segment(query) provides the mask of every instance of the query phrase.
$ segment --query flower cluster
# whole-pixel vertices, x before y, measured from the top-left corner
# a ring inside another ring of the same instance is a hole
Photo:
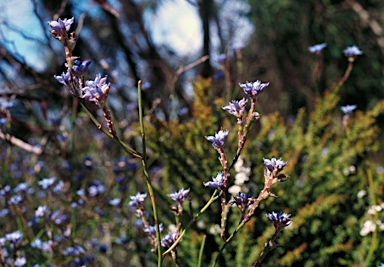
[[[268,218],[273,224],[276,229],[281,229],[286,227],[291,224],[291,220],[293,220],[289,217],[292,215],[281,212],[277,213],[276,212],[272,212],[272,213],[265,214]]]
[[[215,136],[206,136],[205,138],[212,143],[212,146],[216,149],[220,149],[224,148],[225,141],[228,135],[229,131],[227,130],[225,131],[221,130],[217,133],[215,133]]]
[[[242,84],[240,83],[239,85],[249,97],[253,99],[263,91],[269,84],[270,83],[262,83],[262,82],[258,80],[254,82],[247,82]]]

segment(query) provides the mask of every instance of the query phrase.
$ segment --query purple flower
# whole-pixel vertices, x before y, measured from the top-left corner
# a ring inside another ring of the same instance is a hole
[[[171,199],[180,203],[182,203],[185,199],[190,191],[190,189],[189,188],[185,190],[184,189],[183,187],[179,192],[175,192],[167,195],[171,198]]]
[[[148,234],[150,236],[155,236],[156,234],[156,226],[154,225],[152,226],[148,226],[148,227],[144,229],[144,232]],[[163,228],[164,228],[162,223],[160,223],[159,226],[160,234],[163,230]]]
[[[222,172],[218,172],[218,174],[216,178],[214,177],[212,177],[212,181],[202,183],[205,185],[203,186],[207,186],[213,188],[217,190],[221,190],[224,184],[224,177]]]
[[[322,51],[327,45],[326,43],[320,43],[322,44],[317,44],[313,46],[311,46],[307,49],[312,53],[318,53]]]
[[[118,206],[120,204],[121,200],[120,198],[115,198],[109,201],[110,206],[111,205],[114,206]]]
[[[240,83],[239,85],[249,97],[253,98],[255,97],[263,91],[263,89],[269,85],[269,83],[260,83],[262,82],[258,80],[255,82],[247,82],[243,84]]]
[[[55,75],[54,76],[55,79],[60,83],[66,86],[68,86],[70,84],[71,80],[71,76],[69,71],[68,69],[66,73],[63,72],[61,76]]]
[[[74,17],[73,17],[70,19],[65,18],[64,20],[61,20],[59,17],[58,21],[52,21],[48,22],[48,25],[54,30],[56,34],[61,35],[62,35],[69,30],[74,21]]]
[[[243,114],[248,101],[247,99],[243,98],[242,100],[238,101],[234,100],[230,102],[228,106],[223,107],[222,109],[237,117],[241,117]]]
[[[278,171],[284,170],[283,169],[287,164],[287,162],[283,161],[282,158],[281,158],[277,160],[276,161],[275,157],[272,157],[271,160],[263,158],[264,164],[268,169],[268,170],[272,172],[276,167]]]
[[[245,194],[241,192],[239,192],[238,196],[234,196],[232,201],[231,201],[228,203],[232,205],[235,204],[241,209],[244,210],[249,207],[248,206],[254,202],[254,201],[250,196],[250,194]]]
[[[83,76],[88,69],[88,68],[91,63],[91,61],[89,60],[82,61],[78,60],[75,60],[73,67],[72,65],[72,69],[76,74],[78,76]]]
[[[273,213],[266,214],[266,215],[270,221],[272,221],[276,229],[277,228],[283,228],[289,225],[290,224],[292,219],[289,217],[292,215],[281,212],[277,213],[275,212],[271,212]]]
[[[224,146],[224,144],[227,136],[229,132],[228,130],[224,131],[221,130],[217,133],[215,133],[215,136],[206,136],[205,138],[212,143],[212,146],[216,149],[225,147]]]
[[[165,247],[167,249],[171,247],[175,242],[177,238],[176,239],[176,234],[174,233],[168,233],[165,237],[161,239],[161,246]]]
[[[107,77],[101,78],[101,74],[98,74],[93,82],[90,80],[86,81],[86,87],[82,88],[83,93],[82,98],[88,99],[89,101],[93,101],[94,103],[100,107],[104,106],[106,100],[109,92],[110,84],[108,83],[107,85]]]
[[[52,186],[54,183],[56,179],[56,177],[51,177],[53,178],[45,178],[39,181],[38,184],[39,185],[45,190],[46,189]]]
[[[139,191],[136,195],[137,196],[130,196],[131,200],[128,204],[130,206],[134,207],[138,207],[142,205],[147,195],[146,193],[141,194]]]
[[[345,55],[345,56],[350,57],[355,57],[359,55],[361,55],[364,53],[356,46],[350,46],[348,47],[343,51]]]
[[[347,106],[342,106],[341,109],[344,114],[348,114],[355,110],[357,107],[357,105],[345,105]]]

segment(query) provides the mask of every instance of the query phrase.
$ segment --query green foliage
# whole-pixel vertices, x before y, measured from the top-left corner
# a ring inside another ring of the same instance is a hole
[[[360,232],[368,206],[373,204],[367,200],[363,201],[357,197],[357,192],[368,189],[367,172],[367,160],[379,147],[379,130],[375,119],[384,112],[384,101],[379,102],[373,109],[365,112],[358,111],[350,115],[345,125],[339,108],[341,88],[335,87],[316,99],[313,110],[300,110],[294,120],[285,121],[278,113],[262,115],[260,122],[249,135],[243,156],[252,169],[252,174],[248,185],[254,184],[260,187],[263,183],[262,175],[263,171],[262,158],[281,157],[289,162],[285,170],[290,176],[288,181],[273,188],[272,192],[279,197],[275,199],[269,199],[260,205],[261,211],[257,212],[254,218],[225,249],[221,266],[249,266],[255,261],[268,238],[273,234],[273,228],[263,214],[267,212],[282,210],[293,215],[293,224],[282,232],[278,240],[284,249],[277,249],[265,259],[264,266],[350,266],[363,263],[369,249],[370,236],[361,236]],[[204,140],[204,136],[213,134],[217,129],[217,125],[224,125],[222,129],[228,129],[230,122],[234,125],[235,119],[229,117],[220,110],[224,102],[219,98],[214,100],[209,80],[199,80],[194,83],[195,91],[195,98],[193,106],[193,119],[183,122],[173,121],[167,122],[154,118],[147,124],[149,145],[153,154],[166,168],[163,178],[165,191],[172,191],[180,187],[192,187],[191,194],[193,207],[196,211],[205,203],[211,191],[203,187],[202,182],[210,179],[219,169],[216,151]],[[230,128],[230,141],[226,147],[227,153],[232,154],[236,143],[236,128]],[[214,255],[223,242],[218,238],[214,238],[210,246],[205,248],[205,253]],[[210,207],[209,221],[219,223],[219,208],[217,204]],[[229,213],[229,225],[237,225],[239,215],[235,207]],[[373,262],[379,261],[379,253],[384,247],[378,246]],[[199,232],[212,236],[206,229],[195,229]],[[377,198],[383,196],[383,191],[375,193]],[[196,243],[191,251],[197,251],[199,243]],[[379,184],[382,177],[374,181],[375,186]],[[258,194],[258,190],[251,190],[253,196]],[[207,218],[203,216],[203,221],[207,223]],[[233,170],[231,178],[236,174]]]

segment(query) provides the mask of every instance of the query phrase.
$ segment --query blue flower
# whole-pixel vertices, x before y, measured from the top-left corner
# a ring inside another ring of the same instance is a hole
[[[105,191],[105,186],[99,181],[95,181],[87,190],[90,196],[93,197],[94,197],[101,194]]]
[[[247,99],[243,98],[242,100],[238,101],[234,100],[230,102],[228,106],[223,107],[222,109],[237,117],[241,117],[243,114],[248,101]]]
[[[249,97],[253,98],[255,97],[263,91],[263,89],[269,85],[269,83],[260,83],[262,82],[258,80],[255,82],[247,82],[243,84],[240,83],[239,85]]]
[[[68,69],[66,73],[63,72],[61,76],[54,75],[54,78],[60,83],[67,86],[70,84],[71,80],[71,76],[69,71]]]
[[[357,107],[357,105],[345,105],[347,106],[342,106],[341,109],[344,114],[348,114],[355,110]]]
[[[18,195],[14,195],[16,196],[12,196],[8,202],[9,205],[17,205],[22,202],[23,199],[22,196]]]
[[[115,198],[109,201],[110,206],[111,205],[114,206],[118,206],[120,204],[121,200],[120,198]]]
[[[91,63],[91,61],[89,60],[82,61],[78,60],[75,60],[73,67],[72,65],[72,70],[74,71],[76,75],[81,76],[83,76],[88,69],[88,68]]]
[[[5,239],[11,243],[17,246],[21,244],[23,236],[23,233],[20,231],[18,230],[11,233],[5,235]]]
[[[361,55],[364,53],[356,46],[350,46],[348,47],[343,51],[345,55],[345,56],[350,57],[355,57],[359,55]]]
[[[264,159],[263,157],[264,164],[267,169],[272,172],[275,168],[279,171],[283,170],[283,169],[287,164],[287,162],[283,161],[282,158],[281,158],[277,160],[273,156],[270,160],[268,159]]]
[[[175,192],[167,195],[171,198],[171,199],[180,203],[181,203],[185,200],[187,196],[190,191],[190,189],[189,188],[185,190],[184,189],[183,187],[179,192]]]
[[[39,206],[35,212],[35,217],[44,217],[49,211],[50,210],[46,207],[48,206]]]
[[[249,207],[248,206],[254,202],[254,200],[249,196],[252,196],[248,193],[249,194],[245,194],[241,192],[239,192],[238,196],[234,196],[232,201],[231,201],[228,203],[232,205],[235,204],[242,210],[244,210]]]
[[[147,194],[145,193],[141,194],[139,191],[136,195],[137,196],[130,196],[131,201],[127,204],[130,206],[135,207],[139,207],[143,204],[145,197],[146,199]]]
[[[148,226],[148,227],[144,229],[144,232],[148,234],[150,236],[155,236],[156,234],[156,226],[154,225],[152,226]],[[162,232],[164,228],[162,223],[160,223],[159,226],[160,233]]]
[[[27,262],[26,263],[26,258],[24,257],[17,257],[15,261],[14,262],[14,266],[16,267],[20,267],[25,266]]]
[[[212,143],[212,146],[216,149],[225,147],[224,146],[224,144],[226,139],[229,132],[228,130],[224,131],[221,130],[217,133],[215,133],[215,136],[206,136],[205,138]]]
[[[376,267],[384,267],[384,263],[382,263],[378,266]]]
[[[61,20],[59,17],[58,21],[52,21],[48,22],[48,24],[54,31],[57,35],[62,35],[66,32],[70,30],[70,28],[74,21],[74,17],[73,17],[70,19],[65,18],[64,20]]]
[[[203,186],[207,186],[213,188],[217,190],[221,190],[224,184],[224,177],[222,172],[218,172],[218,174],[216,178],[214,177],[212,177],[212,181],[202,183],[205,185]]]
[[[171,247],[175,242],[177,240],[176,235],[175,233],[168,233],[165,237],[161,239],[161,246],[165,247],[167,249]]]
[[[272,212],[267,214],[266,215],[270,221],[274,223],[275,228],[283,228],[289,225],[290,224],[292,219],[289,217],[292,215],[281,212],[277,213],[276,212]]]
[[[44,190],[52,186],[56,180],[56,177],[51,177],[53,178],[44,178],[38,182],[38,186],[39,184]]]
[[[312,53],[318,53],[322,51],[327,45],[326,43],[320,43],[322,44],[317,44],[313,46],[311,46],[307,49]]]
[[[95,79],[94,81],[90,80],[86,81],[86,87],[82,88],[83,93],[84,93],[81,97],[88,100],[93,102],[100,107],[103,107],[107,98],[109,91],[110,85],[107,81],[107,77],[101,78],[101,74],[98,74]]]

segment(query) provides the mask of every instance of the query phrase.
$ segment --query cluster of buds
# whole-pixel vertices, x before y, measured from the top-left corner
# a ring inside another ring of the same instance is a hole
[[[61,20],[59,17],[58,21],[51,21],[47,24],[52,28],[51,33],[54,37],[62,43],[64,47],[66,55],[66,61],[65,65],[67,70],[60,75],[54,75],[54,78],[60,83],[69,89],[70,93],[75,97],[79,97],[87,100],[93,103],[103,110],[104,117],[108,125],[109,131],[113,136],[115,138],[117,138],[115,129],[114,128],[111,115],[109,110],[106,106],[106,102],[110,88],[110,83],[107,82],[107,76],[101,78],[101,74],[97,74],[95,80],[86,80],[84,83],[84,77],[92,61],[86,60],[82,61],[77,57],[72,55],[72,52],[75,46],[77,38],[75,37],[73,32],[69,33],[71,27],[74,22],[74,18]]]

